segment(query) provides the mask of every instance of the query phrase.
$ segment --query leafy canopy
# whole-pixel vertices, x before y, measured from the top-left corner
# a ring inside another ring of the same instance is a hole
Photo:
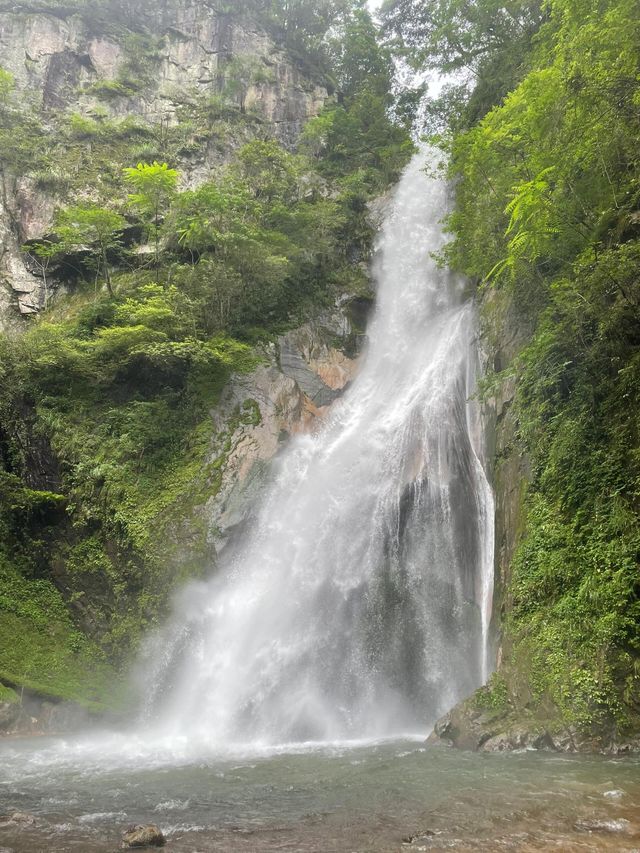
[[[155,161],[151,163],[138,163],[136,167],[128,167],[124,169],[125,180],[135,191],[128,196],[130,204],[141,210],[145,214],[157,221],[160,214],[168,205],[176,190],[178,178],[177,170],[169,168],[168,164]]]

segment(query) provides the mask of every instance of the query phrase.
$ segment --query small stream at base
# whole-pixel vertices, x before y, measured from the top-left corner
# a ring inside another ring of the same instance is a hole
[[[534,753],[483,755],[427,746],[415,740],[357,744],[271,746],[270,751],[207,757],[181,764],[176,754],[139,752],[134,738],[104,736],[98,751],[94,734],[90,741],[41,738],[6,739],[0,742],[0,814],[15,808],[37,817],[35,826],[0,828],[0,848],[20,853],[111,853],[119,848],[121,833],[130,823],[157,823],[168,838],[166,853],[207,853],[211,851],[298,851],[302,853],[390,853],[403,850],[640,851],[640,761]],[[418,836],[411,845],[402,843],[408,836]]]

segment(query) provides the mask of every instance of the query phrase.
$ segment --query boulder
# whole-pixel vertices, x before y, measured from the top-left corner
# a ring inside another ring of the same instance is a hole
[[[427,740],[430,745],[440,744],[466,750],[488,752],[512,751],[530,749],[549,751],[561,751],[570,752],[577,751],[575,740],[564,742],[552,735],[542,722],[534,720],[526,720],[520,724],[516,716],[506,711],[494,710],[478,707],[473,696],[455,707],[435,723],[433,731]]]
[[[166,840],[160,829],[153,823],[148,825],[134,825],[129,827],[124,833],[121,847],[125,849],[151,847],[159,847],[164,846]]]

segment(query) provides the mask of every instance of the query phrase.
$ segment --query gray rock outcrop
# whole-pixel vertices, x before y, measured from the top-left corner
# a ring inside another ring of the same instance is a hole
[[[243,109],[254,109],[274,127],[277,136],[286,144],[294,143],[305,120],[319,111],[327,96],[326,89],[304,77],[281,48],[250,19],[217,10],[207,3],[172,0],[163,5],[162,15],[147,16],[143,21],[155,40],[152,60],[152,78],[137,92],[114,98],[109,107],[110,113],[123,116],[131,114],[153,121],[174,119],[181,104],[191,95],[212,94],[220,89],[223,64],[233,57],[263,65],[258,82],[248,84],[243,99]],[[116,36],[118,27],[107,28],[78,14],[58,10],[57,14],[23,11],[18,7],[0,14],[0,51],[3,66],[14,74],[17,86],[45,111],[73,108],[84,112],[101,104],[91,86],[100,81],[116,81],[130,57],[128,51],[141,51],[140,47],[130,47]]]
[[[250,373],[236,375],[225,390],[222,400],[213,412],[214,434],[220,437],[213,444],[209,463],[220,457],[221,445],[225,447],[220,487],[216,495],[209,500],[205,508],[205,521],[218,551],[227,544],[246,522],[266,481],[270,463],[290,435],[314,430],[354,376],[358,365],[358,358],[349,358],[339,347],[351,330],[343,314],[335,312],[282,336],[275,345],[265,351],[263,363]],[[233,416],[244,411],[252,413],[250,417]]]
[[[628,741],[618,741],[614,732],[607,743],[599,734],[590,737],[573,726],[564,725],[556,719],[545,720],[512,708],[493,709],[481,707],[478,700],[484,692],[482,688],[477,694],[459,704],[436,722],[433,731],[427,740],[429,745],[442,745],[470,751],[487,752],[504,752],[528,750],[552,751],[562,753],[595,752],[612,755],[622,755],[640,752],[640,740]]]

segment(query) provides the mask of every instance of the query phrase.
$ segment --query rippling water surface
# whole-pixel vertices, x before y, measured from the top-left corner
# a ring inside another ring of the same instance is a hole
[[[38,822],[26,828],[0,828],[0,846],[19,853],[78,851],[104,853],[118,849],[122,831],[133,822],[156,822],[168,837],[167,853],[206,851],[310,851],[333,853],[428,850],[597,850],[640,851],[640,763],[634,759],[581,758],[532,753],[493,755],[463,753],[412,741],[314,746],[290,745],[250,754],[235,753],[193,761],[178,754],[137,752],[136,739],[106,736],[100,740],[6,739],[0,743],[0,812],[16,808],[34,815]]]

